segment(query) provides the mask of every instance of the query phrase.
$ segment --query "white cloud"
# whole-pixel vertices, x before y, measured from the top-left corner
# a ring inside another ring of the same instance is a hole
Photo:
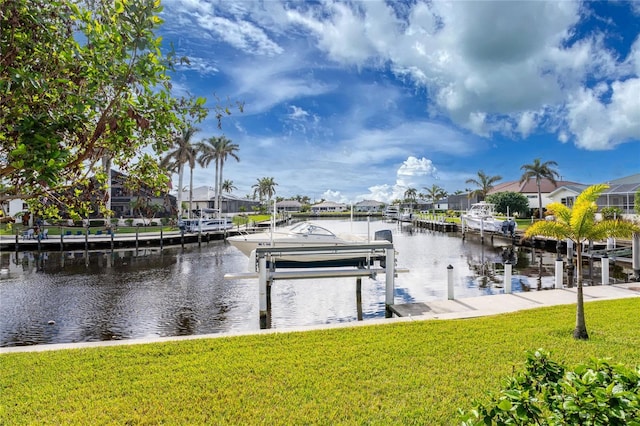
[[[577,145],[590,150],[609,149],[621,143],[634,138],[640,138],[640,78],[633,78],[623,82],[617,81],[612,83],[610,87],[611,94],[609,102],[605,102],[602,98],[604,94],[602,84],[593,89],[583,89],[577,92],[572,100],[568,105],[568,123],[570,131],[575,135]]]

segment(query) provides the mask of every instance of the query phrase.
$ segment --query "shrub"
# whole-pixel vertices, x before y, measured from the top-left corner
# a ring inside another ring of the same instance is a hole
[[[542,349],[532,352],[528,352],[525,371],[507,379],[505,386],[498,394],[489,394],[489,401],[476,403],[476,407],[469,412],[459,411],[463,425],[507,424],[524,425],[534,424],[547,425],[579,424],[586,425],[624,425],[631,424],[640,425],[640,367],[629,369],[621,365],[610,364],[607,360],[599,359],[569,369],[549,358],[549,353]]]
[[[616,207],[605,207],[601,209],[601,212],[603,219],[608,220],[620,219],[622,216],[622,211],[620,208]]]

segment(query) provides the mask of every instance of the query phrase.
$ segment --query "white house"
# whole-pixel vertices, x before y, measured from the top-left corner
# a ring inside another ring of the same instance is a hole
[[[359,212],[381,212],[384,208],[384,203],[379,201],[371,200],[362,200],[354,205],[354,211]]]
[[[311,206],[311,212],[314,214],[324,213],[337,212],[343,212],[348,209],[347,205],[343,203],[338,203],[330,201],[327,201]]]
[[[630,215],[635,214],[634,206],[635,204],[635,194],[640,188],[640,173],[605,182],[609,187],[608,189],[604,191],[598,200],[597,203],[600,208],[605,207],[617,207],[626,215]]]
[[[277,212],[300,212],[303,204],[296,200],[283,200],[278,202],[277,201],[276,206]]]
[[[527,197],[530,209],[537,209],[540,207],[538,197],[538,188],[535,178],[531,178],[528,180],[521,183],[518,181],[512,181],[498,184],[488,193],[491,194],[502,192],[515,192],[520,193]],[[540,189],[543,208],[555,200],[549,195],[553,192],[562,187],[566,187],[573,188],[582,186],[587,187],[577,182],[557,180],[555,186],[549,179],[542,179],[540,185]]]

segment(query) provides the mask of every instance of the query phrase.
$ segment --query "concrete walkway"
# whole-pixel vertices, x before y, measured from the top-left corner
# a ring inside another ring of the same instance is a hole
[[[494,315],[548,306],[576,304],[576,288],[571,288],[482,296],[452,300],[443,300],[421,303],[396,305],[395,309],[403,316],[391,318],[313,326],[305,326],[283,329],[271,329],[232,333],[226,333],[158,338],[132,339],[110,341],[38,345],[0,348],[0,354],[22,352],[39,352],[43,351],[124,345],[156,343],[173,341],[248,335],[307,331],[320,329],[378,325],[399,322],[446,319],[460,319]],[[626,283],[604,286],[592,286],[584,287],[584,302],[619,299],[626,298],[638,298],[638,306],[640,310],[640,283]]]

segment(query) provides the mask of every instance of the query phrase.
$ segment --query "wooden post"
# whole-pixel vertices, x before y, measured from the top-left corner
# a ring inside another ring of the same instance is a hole
[[[454,293],[453,272],[453,266],[448,264],[447,269],[447,273],[448,293],[447,291],[448,296],[448,300],[454,300]]]

